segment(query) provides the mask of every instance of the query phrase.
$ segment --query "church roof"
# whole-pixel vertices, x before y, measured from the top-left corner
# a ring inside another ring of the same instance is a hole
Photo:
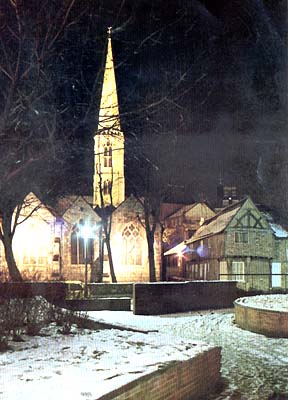
[[[55,212],[60,216],[63,216],[67,210],[73,206],[78,199],[82,199],[91,207],[92,197],[90,196],[68,195],[70,196],[65,196],[58,199],[57,202],[54,207]]]

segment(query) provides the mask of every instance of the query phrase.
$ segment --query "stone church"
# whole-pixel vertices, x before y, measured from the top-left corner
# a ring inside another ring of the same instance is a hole
[[[94,137],[94,171],[93,198],[82,196],[70,196],[60,199],[54,208],[42,203],[33,193],[29,193],[24,201],[20,221],[13,240],[13,250],[17,265],[23,277],[27,279],[47,280],[54,279],[89,281],[94,281],[93,266],[99,255],[100,240],[102,233],[101,219],[94,209],[112,206],[115,210],[112,215],[111,236],[111,245],[115,274],[118,282],[133,281],[149,281],[148,253],[145,229],[141,223],[144,217],[143,208],[137,199],[131,196],[125,199],[124,152],[124,135],[121,129],[119,114],[118,100],[111,40],[111,33],[109,29],[106,59],[99,114],[98,128]],[[161,243],[160,228],[155,234],[155,251],[156,279],[160,281],[161,271]],[[0,247],[0,279],[5,279],[7,272],[3,248]],[[107,255],[107,251],[104,245],[104,281],[111,282]]]

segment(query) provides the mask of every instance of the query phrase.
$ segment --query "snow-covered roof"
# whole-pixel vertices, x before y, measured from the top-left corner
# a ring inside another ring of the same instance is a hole
[[[288,237],[288,233],[281,225],[269,222],[268,222],[275,236],[275,237],[280,238],[286,238]]]
[[[172,255],[181,253],[185,253],[188,249],[188,248],[184,242],[184,241],[180,243],[164,253],[164,256]]]

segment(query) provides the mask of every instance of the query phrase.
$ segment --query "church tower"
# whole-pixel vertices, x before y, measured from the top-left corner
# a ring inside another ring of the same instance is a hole
[[[108,28],[108,42],[103,83],[102,90],[98,124],[98,128],[94,138],[94,173],[93,196],[93,206],[105,206],[112,205],[116,207],[125,199],[124,157],[124,136],[121,130],[119,112],[117,91],[112,51],[111,36],[111,28]]]

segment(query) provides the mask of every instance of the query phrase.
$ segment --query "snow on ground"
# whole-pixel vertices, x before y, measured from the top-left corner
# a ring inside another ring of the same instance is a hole
[[[232,310],[194,312],[161,316],[137,316],[130,312],[115,312],[109,311],[89,312],[89,316],[95,320],[138,328],[158,331],[145,334],[116,329],[95,331],[75,330],[73,335],[63,336],[56,332],[56,327],[52,325],[45,332],[51,336],[25,337],[25,343],[13,343],[14,350],[0,354],[0,400],[57,400],[62,398],[72,400],[88,400],[95,399],[106,392],[155,369],[170,360],[186,359],[207,346],[198,342],[222,346],[222,376],[228,380],[229,384],[227,388],[212,399],[255,400],[264,400],[276,393],[286,393],[286,397],[274,397],[288,400],[288,339],[275,339],[240,329],[234,323],[234,314]]]
[[[76,400],[95,399],[108,392],[140,376],[158,369],[165,363],[174,360],[185,360],[210,347],[205,344],[188,340],[175,340],[169,335],[152,332],[147,334],[114,329],[93,331],[74,329],[74,334],[65,336],[58,333],[56,324],[52,324],[42,331],[42,336],[32,337],[23,336],[25,342],[11,342],[12,349],[5,353],[0,354],[0,400],[55,400],[62,399]]]
[[[288,313],[288,295],[286,294],[277,294],[273,295],[261,295],[243,298],[241,300],[241,304],[243,304],[247,306],[278,311],[287,311]]]
[[[212,345],[222,346],[222,376],[228,380],[229,386],[217,399],[265,400],[274,394],[281,393],[287,396],[280,399],[288,399],[288,339],[268,338],[262,335],[240,329],[234,322],[234,312],[231,310],[204,311],[162,316],[140,316],[134,315],[130,312],[115,312],[109,311],[89,312],[91,318],[104,322],[121,324],[143,329],[158,329],[160,334],[169,335],[170,340],[187,342],[201,340]]]

